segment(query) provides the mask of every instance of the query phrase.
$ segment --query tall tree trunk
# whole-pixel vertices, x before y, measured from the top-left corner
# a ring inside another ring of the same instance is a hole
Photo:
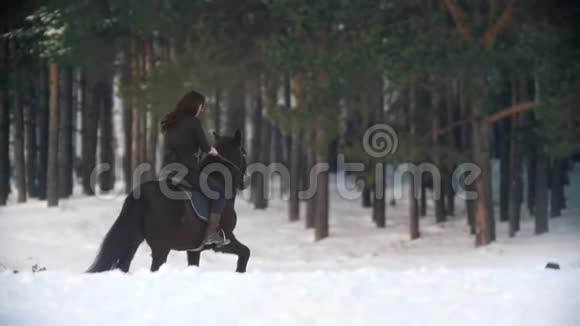
[[[156,179],[158,169],[157,162],[157,148],[159,141],[159,122],[157,114],[152,111],[149,114],[149,118],[150,124],[148,129],[147,146],[147,154],[148,156],[147,161],[151,164],[152,170],[152,177]]]
[[[58,156],[59,176],[58,180],[59,194],[59,198],[65,198],[72,194],[69,191],[72,180],[73,168],[71,164],[73,155],[72,150],[72,142],[73,132],[72,117],[73,113],[72,102],[72,92],[73,72],[71,67],[63,67],[60,74],[59,101],[59,124],[60,128],[59,135],[59,151]]]
[[[6,102],[6,98],[8,95],[5,91],[4,87],[0,87],[0,206],[5,206],[6,204],[10,189],[10,168],[9,147],[10,125],[9,109]],[[7,39],[5,38],[0,38],[0,71],[4,71],[9,53],[8,55],[6,47]]]
[[[261,146],[259,155],[260,157],[260,162],[267,166],[269,166],[271,162],[271,150],[272,144],[271,144],[273,132],[272,128],[272,123],[268,116],[268,112],[272,112],[277,104],[277,90],[278,84],[274,76],[266,77],[265,93],[265,107],[262,111],[261,124]],[[269,186],[269,174],[262,177],[262,184],[258,186],[261,187],[260,196],[257,196],[255,200],[255,208],[264,209],[268,207],[268,198],[270,190]]]
[[[124,140],[123,163],[123,169],[125,188],[125,192],[128,193],[132,190],[132,124],[133,126],[132,117],[132,111],[131,106],[124,102],[123,107],[123,123],[124,131],[123,129]]]
[[[79,127],[82,122],[79,118],[79,111],[82,115],[81,107],[82,99],[82,90],[81,75],[78,69],[72,68],[72,78],[71,111],[72,109],[71,118],[71,128],[69,128],[70,146],[70,153],[68,165],[71,169],[68,180],[67,189],[67,193],[69,196],[73,194],[74,189],[75,177],[80,178],[80,171],[79,167],[81,166],[76,150],[80,146],[77,146],[79,137],[78,137],[80,128]]]
[[[412,177],[409,183],[409,203],[410,235],[410,240],[416,239],[420,237],[420,232],[417,195],[417,192],[415,188],[415,181]],[[411,77],[409,92],[409,113],[408,115],[409,131],[412,141],[416,135],[415,121],[417,109],[417,93],[415,76]],[[415,160],[413,148],[410,148],[410,157]]]
[[[489,229],[490,241],[496,241],[496,231],[495,212],[493,200],[492,185],[492,170],[489,147],[490,148],[489,141],[488,144],[488,158],[486,161],[487,165],[486,167],[488,172],[486,180],[487,196],[488,217]],[[488,135],[490,134],[488,130]]]
[[[432,90],[431,97],[432,140],[433,158],[434,163],[438,168],[441,172],[443,168],[441,157],[441,152],[439,135],[440,123],[440,96],[437,90]],[[432,186],[432,191],[434,206],[435,219],[436,223],[441,223],[446,221],[446,218],[444,208],[444,197],[442,194],[443,186],[441,182],[437,184],[433,179]]]
[[[528,148],[528,164],[527,168],[528,178],[528,191],[527,195],[528,203],[528,210],[530,214],[534,214],[535,206],[535,201],[537,197],[535,192],[537,188],[536,183],[537,170],[536,163],[536,158],[540,155],[537,151],[537,147],[539,146],[538,139],[533,135],[528,134],[526,138],[532,139],[532,142],[528,142],[527,146]],[[529,92],[529,80],[524,76],[520,78],[519,83],[520,101],[526,101],[531,99]],[[534,113],[530,112],[526,120],[530,125],[535,124]]]
[[[269,119],[263,115],[261,123],[262,124],[261,129],[261,149],[259,153],[260,158],[260,162],[269,167],[270,161],[270,152],[272,132],[272,127]],[[265,209],[268,207],[269,185],[269,175],[265,175],[260,178],[261,183],[258,186],[254,203],[255,208],[260,209]]]
[[[564,191],[564,181],[565,165],[565,161],[560,159],[555,159],[552,165],[551,182],[551,194],[550,205],[551,217],[557,217],[561,216],[561,211],[563,207]]]
[[[316,212],[317,204],[317,196],[320,192],[316,192],[311,198],[307,198],[306,206],[305,227],[308,228],[313,228],[315,225]],[[307,176],[308,180],[305,184],[305,189],[315,186],[312,184],[309,176],[311,171],[315,168],[315,154],[312,148],[306,148],[306,154],[307,158],[306,159],[307,162],[306,167],[308,168],[303,171]],[[312,131],[307,134],[312,135]]]
[[[418,206],[418,202],[416,198],[415,182],[412,179],[409,183],[409,201],[410,207],[409,205],[410,227],[410,240],[416,239],[420,237],[419,224]]]
[[[132,124],[131,129],[131,179],[132,183],[131,188],[134,188],[143,182],[142,176],[134,175],[143,160],[141,149],[142,149],[141,144],[142,140],[141,135],[142,130],[141,128],[142,116],[141,104],[136,94],[138,90],[139,77],[139,58],[137,46],[137,40],[133,39],[131,42],[131,48],[129,61],[130,63],[130,83],[133,93],[131,97],[131,120]]]
[[[284,149],[283,138],[279,123],[278,121],[272,121],[272,154],[273,158],[271,162],[280,163],[284,162]]]
[[[285,149],[286,149],[285,160],[284,164],[291,165],[291,161],[293,153],[293,143],[297,131],[295,125],[294,130],[288,131],[284,137]],[[291,100],[292,94],[292,87],[291,78],[289,74],[285,74],[283,80],[284,98],[285,110],[292,110]]]
[[[527,175],[527,206],[529,214],[534,214],[536,194],[535,195],[536,187],[536,174],[535,172],[537,168],[536,163],[537,150],[536,148],[537,144],[529,144],[527,147],[528,151],[526,164],[527,163],[526,169]]]
[[[18,203],[26,202],[27,198],[26,187],[26,169],[25,150],[24,127],[24,117],[23,100],[24,96],[23,91],[23,76],[20,76],[21,72],[18,72],[17,83],[17,90],[14,92],[12,104],[14,115],[14,161],[15,183],[16,189],[18,193],[17,200]]]
[[[148,135],[147,131],[148,127],[147,122],[147,116],[148,112],[147,103],[141,98],[137,98],[137,106],[139,109],[139,140],[138,144],[139,158],[139,163],[149,163],[148,160],[147,148]],[[147,52],[147,41],[141,37],[137,42],[136,65],[137,68],[135,78],[136,88],[141,83],[141,79],[146,76]],[[151,180],[152,171],[148,169],[142,176],[141,183]]]
[[[454,190],[452,186],[452,182],[450,170],[445,169],[445,175],[444,173],[445,179],[441,181],[443,181],[444,191],[446,198],[444,209],[444,212],[449,216],[454,216],[455,214],[455,194]]]
[[[523,118],[518,114],[511,118],[511,129],[509,141],[509,174],[510,179],[509,184],[508,206],[509,226],[509,236],[513,237],[519,229],[519,222],[521,215],[521,208],[523,187],[522,164],[522,126]],[[519,88],[517,87],[518,83],[516,80],[512,80],[512,104],[514,105],[521,101]]]
[[[373,218],[378,228],[386,228],[386,199],[385,188],[386,190],[385,181],[385,172],[384,165],[382,162],[374,165],[374,169],[373,176],[374,174],[373,187]],[[382,123],[384,120],[384,106],[383,85],[382,78],[377,78],[376,89],[373,90],[373,95],[371,98],[371,104],[375,112],[374,117],[375,123]]]
[[[362,207],[364,208],[368,208],[372,207],[372,186],[366,183],[363,187],[361,195],[361,199]]]
[[[58,148],[59,118],[58,95],[59,72],[57,64],[52,63],[49,67],[50,69],[50,112],[49,131],[48,152],[47,175],[47,198],[49,207],[57,206],[59,198],[58,187]]]
[[[113,89],[112,80],[103,81],[103,91],[100,102],[100,117],[99,121],[100,125],[100,139],[99,143],[100,155],[100,164],[102,164],[104,169],[99,175],[99,183],[101,191],[107,192],[113,190],[115,182],[115,155],[114,151],[115,147],[114,126],[113,115]]]
[[[140,144],[142,140],[140,137],[141,135],[141,113],[135,98],[133,98],[132,109],[132,117],[131,119],[132,123],[131,132],[132,130],[131,139],[131,169],[130,173],[132,174],[131,181],[132,179],[132,189],[142,183],[143,180],[136,180],[135,177],[140,178],[140,177],[134,174],[137,170],[139,166],[142,162],[141,152],[141,148]]]
[[[75,92],[77,89],[75,86],[75,69],[71,66],[67,72],[68,83],[65,98],[67,104],[69,119],[66,131],[67,160],[66,165],[69,170],[66,176],[66,180],[65,189],[67,196],[71,196],[73,194],[74,180],[74,169],[76,157],[75,148],[75,138],[77,126],[77,121],[76,117],[77,111],[77,100]]]
[[[490,176],[489,134],[488,125],[483,119],[481,99],[475,99],[473,105],[473,115],[475,121],[472,128],[473,154],[474,161],[481,169],[481,175],[475,179],[474,186],[478,196],[475,202],[475,220],[476,242],[477,246],[489,244],[492,240],[492,219],[490,203],[491,203],[489,196],[491,195],[489,182]]]
[[[510,145],[512,134],[510,131],[510,120],[503,121],[505,122],[500,122],[500,137],[504,140],[500,142],[500,214],[500,221],[505,222],[509,220],[509,205],[510,183]]]
[[[91,177],[94,171],[96,164],[97,141],[99,114],[99,104],[102,92],[100,83],[94,81],[85,73],[84,90],[85,97],[82,111],[82,181],[83,193],[87,195],[94,195],[95,188],[92,182]]]
[[[234,85],[230,90],[228,96],[228,101],[226,123],[224,133],[227,134],[232,134],[239,129],[244,137],[246,134],[246,110],[245,103],[246,99],[245,94],[246,90],[245,87],[245,83],[240,81],[234,84]],[[245,146],[245,138],[243,143]],[[261,83],[257,83],[260,85],[261,88]],[[252,91],[258,91],[257,89]]]
[[[37,141],[38,142],[36,130],[37,130],[37,115],[38,105],[36,85],[33,81],[27,82],[27,88],[29,96],[27,102],[25,116],[26,148],[27,172],[26,170],[27,180],[27,189],[29,197],[34,198],[38,197],[38,173],[37,169],[38,161],[37,157],[38,149]]]
[[[529,213],[533,214],[534,210],[535,192],[536,187],[535,184],[536,168],[535,164],[536,154],[536,148],[537,144],[528,142],[524,145],[522,140],[521,148],[518,155],[522,156],[527,148],[527,165],[526,169],[527,177],[527,205]],[[525,76],[520,76],[517,81],[518,97],[519,102],[523,102],[531,99],[529,92],[529,79]],[[534,122],[533,111],[520,117],[520,126],[529,125]],[[523,194],[524,190],[523,183],[523,176],[522,179],[522,185],[519,190],[520,205],[523,201]],[[516,224],[516,230],[519,230],[520,216],[517,217]],[[529,135],[529,133],[521,137],[527,140],[534,137]],[[520,170],[523,170],[523,160],[520,164]]]
[[[254,87],[253,92],[254,97],[253,100],[252,125],[252,130],[251,163],[260,163],[262,158],[262,151],[267,150],[264,148],[263,129],[264,126],[263,121],[263,107],[262,88],[261,77],[257,77]],[[252,176],[251,192],[252,196],[251,197],[255,208],[260,208],[260,202],[263,198],[265,193],[263,175],[259,173],[254,173]],[[229,127],[237,128],[231,125]],[[232,116],[227,117],[232,119]]]
[[[288,134],[291,138],[289,151],[288,155],[289,159],[290,171],[289,198],[289,221],[298,221],[300,217],[300,201],[299,194],[303,170],[306,170],[307,165],[302,158],[303,149],[302,148],[304,131],[297,125],[292,125],[292,131]],[[284,98],[286,110],[293,110],[291,100],[293,91],[291,81],[291,76],[287,73],[284,77]],[[302,94],[302,88],[300,76],[297,76],[294,85],[295,97],[299,105]]]
[[[324,164],[328,165],[328,159],[327,155],[328,151],[325,135],[323,129],[318,129],[316,133],[316,142],[319,148],[315,157],[318,164],[316,166],[317,178],[316,205],[314,222],[315,234],[315,240],[318,241],[328,237],[329,233],[329,208],[328,177],[329,173],[327,168],[322,165]]]
[[[465,125],[461,126],[460,133],[461,134],[460,143],[458,146],[462,150],[468,161],[473,161],[472,140],[472,127],[466,123]],[[467,96],[463,85],[463,81],[460,79],[458,86],[459,110],[461,119],[470,119],[469,104],[468,106]],[[467,219],[467,223],[470,230],[470,234],[474,235],[476,234],[475,219],[475,200],[466,198],[465,203]],[[471,192],[475,191],[473,183],[464,185],[465,190]]]
[[[567,199],[565,195],[564,187],[570,185],[570,178],[569,173],[570,165],[570,161],[569,159],[565,159],[562,163],[562,179],[563,187],[562,185],[561,204],[561,209],[565,210],[566,208],[567,210]]]
[[[285,150],[283,142],[283,137],[279,122],[275,119],[271,119],[272,137],[272,145],[271,162],[278,163],[283,163],[284,161]],[[269,108],[271,114],[278,109],[278,92],[282,81],[280,76],[279,76],[269,78],[274,80],[274,85],[270,87],[276,87],[270,90],[272,98],[273,103]],[[280,190],[284,193],[286,192],[288,186],[286,182],[282,182]]]
[[[146,140],[144,143],[144,158],[150,165],[150,169],[147,174],[147,180],[156,180],[158,171],[157,164],[157,150],[159,130],[158,127],[159,124],[156,112],[155,112],[149,107],[148,110],[144,115],[144,132],[143,136]],[[149,76],[154,65],[153,40],[150,38],[145,41],[145,53],[143,57],[142,74]]]
[[[39,68],[39,76],[37,85],[38,103],[37,118],[38,130],[37,134],[38,146],[38,161],[36,167],[38,175],[37,176],[38,198],[44,201],[47,197],[47,175],[48,159],[49,137],[49,117],[50,113],[49,96],[50,83],[49,78],[49,73],[45,64],[41,64]]]
[[[535,195],[534,216],[535,214],[535,234],[540,234],[548,232],[548,190],[547,173],[548,169],[547,158],[540,148],[538,150],[536,160]]]
[[[295,128],[295,132],[293,134],[293,138],[291,143],[292,149],[290,156],[290,174],[289,197],[289,221],[295,221],[299,220],[300,216],[300,201],[298,197],[299,192],[300,188],[301,159],[302,132],[299,128]]]
[[[472,144],[472,127],[467,125],[463,126],[461,131],[462,137],[462,148],[465,153],[467,160],[473,162],[473,152],[471,144]],[[466,196],[465,202],[467,221],[470,230],[470,234],[474,235],[476,234],[475,211],[475,199],[468,199]],[[469,118],[469,111],[465,94],[461,93],[463,89],[460,85],[460,109],[462,118],[465,119]],[[466,191],[473,192],[476,190],[473,183],[464,185]]]
[[[444,209],[447,215],[453,216],[455,212],[455,192],[452,183],[452,172],[455,167],[455,161],[453,158],[448,164],[449,167],[445,169],[445,177],[443,180],[445,189],[445,193],[447,197],[446,204]],[[447,94],[446,103],[446,127],[450,128],[455,121],[454,113],[456,104],[455,95],[457,91],[454,87],[450,87],[446,94]],[[458,146],[456,140],[454,131],[451,128],[447,133],[447,144],[449,151],[458,151]]]
[[[6,204],[9,192],[10,169],[9,148],[9,142],[10,124],[9,111],[6,105],[5,93],[3,88],[0,88],[0,206],[5,206]],[[4,44],[1,40],[0,44]],[[4,49],[0,49],[1,53]]]
[[[386,228],[386,213],[385,188],[384,177],[381,172],[382,181],[376,182],[374,183],[373,196],[373,218],[378,228]]]
[[[139,158],[139,163],[149,163],[147,160],[148,157],[147,152],[147,140],[148,142],[147,133],[147,111],[144,103],[140,103],[139,108],[140,106],[139,119],[140,119],[139,126],[139,140],[138,144]],[[141,183],[151,180],[151,175],[152,171],[148,169],[144,174]]]
[[[222,131],[222,122],[221,124],[222,116],[222,95],[220,91],[217,91],[215,95],[215,104],[211,112],[214,131],[221,135]]]
[[[475,200],[466,200],[466,208],[467,220],[470,231],[470,234],[475,235],[476,233],[475,212]],[[471,192],[475,191],[475,188],[472,184],[465,187],[466,191],[471,191]]]
[[[425,217],[427,213],[427,191],[428,185],[426,181],[422,181],[421,184],[420,195],[420,199],[418,203],[419,207],[419,214],[421,217]]]

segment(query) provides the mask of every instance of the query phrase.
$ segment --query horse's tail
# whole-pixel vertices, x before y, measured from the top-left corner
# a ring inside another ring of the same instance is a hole
[[[86,273],[94,273],[106,271],[118,268],[125,272],[127,272],[137,249],[144,239],[143,199],[139,198],[135,198],[134,193],[130,193],[125,200],[120,214],[106,235],[102,243],[99,251],[93,263]]]

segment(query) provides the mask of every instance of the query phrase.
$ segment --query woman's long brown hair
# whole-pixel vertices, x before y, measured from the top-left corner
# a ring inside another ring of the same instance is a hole
[[[162,132],[165,132],[173,127],[182,117],[190,115],[196,116],[199,112],[200,106],[205,104],[205,97],[201,94],[197,92],[192,90],[181,98],[173,110],[165,115],[161,122],[161,128]]]

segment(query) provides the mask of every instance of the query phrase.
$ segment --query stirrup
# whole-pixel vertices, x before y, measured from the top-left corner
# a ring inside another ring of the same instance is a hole
[[[231,241],[225,237],[225,231],[224,233],[221,229],[217,231],[215,235],[220,238],[219,242],[206,242],[205,245],[215,245],[216,248],[220,248],[230,243]]]
[[[227,245],[231,243],[231,240],[227,239],[223,230],[219,230],[221,231],[218,231],[218,236],[221,232],[222,242],[221,244],[216,244],[216,248],[220,248]]]
[[[217,232],[219,236],[220,233],[223,240],[222,243],[218,244],[219,243],[207,243],[205,239],[204,240],[198,247],[191,249],[187,250],[190,251],[199,251],[203,250],[206,246],[215,244],[215,248],[220,248],[227,245],[231,243],[231,240],[230,240],[225,237],[225,233],[222,229]]]

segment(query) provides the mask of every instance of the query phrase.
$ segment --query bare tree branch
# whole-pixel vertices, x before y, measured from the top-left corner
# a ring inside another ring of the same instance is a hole
[[[493,124],[499,121],[512,116],[516,114],[524,112],[536,107],[540,103],[534,102],[522,102],[509,107],[503,109],[493,114],[484,120],[489,124]],[[436,132],[437,135],[442,135],[446,134],[455,128],[464,125],[469,124],[474,122],[476,120],[474,118],[470,118],[454,122],[454,123],[438,130]],[[430,135],[425,135],[426,138]]]
[[[510,117],[515,114],[527,111],[540,104],[536,102],[523,102],[504,109],[491,115],[491,116],[487,118],[487,122],[490,124],[496,123],[500,120]]]
[[[505,28],[511,17],[517,0],[509,0],[509,1],[495,24],[492,25],[488,30],[482,40],[482,46],[486,47],[490,46],[497,36],[502,29]]]
[[[443,0],[448,12],[452,17],[457,27],[460,34],[464,40],[469,41],[473,41],[473,37],[470,27],[466,26],[463,20],[463,12],[459,6],[452,0]]]

